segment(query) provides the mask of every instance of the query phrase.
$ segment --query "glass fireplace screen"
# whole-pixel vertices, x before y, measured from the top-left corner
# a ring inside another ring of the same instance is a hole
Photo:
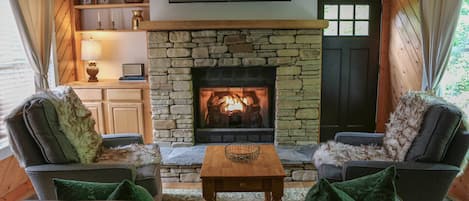
[[[267,87],[214,87],[212,88],[200,88],[199,101],[199,128],[263,128],[270,127],[269,122],[269,95]]]

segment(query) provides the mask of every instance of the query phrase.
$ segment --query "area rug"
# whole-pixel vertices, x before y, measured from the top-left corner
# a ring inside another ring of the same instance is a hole
[[[201,189],[163,189],[163,201],[203,201]],[[217,193],[217,201],[264,201],[264,193]],[[284,192],[283,201],[304,201],[306,195],[309,189],[310,188],[285,188]]]

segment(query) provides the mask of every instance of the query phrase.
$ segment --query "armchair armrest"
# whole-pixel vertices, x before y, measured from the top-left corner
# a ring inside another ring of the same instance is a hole
[[[128,179],[134,182],[136,175],[136,168],[132,165],[121,164],[117,165],[112,164],[46,164],[44,165],[30,166],[25,169],[38,195],[40,200],[56,200],[55,189],[53,182],[53,178],[57,178],[74,180],[99,182],[114,183],[118,183],[125,179]]]
[[[397,193],[403,200],[415,200],[440,201],[444,199],[453,180],[459,171],[458,167],[450,165],[438,163],[405,162],[372,161],[349,161],[344,164],[343,171],[343,176],[345,180],[351,179],[374,173],[383,169],[391,165],[395,165],[397,170],[397,176],[395,181]]]
[[[407,177],[416,177],[419,175],[425,175],[431,179],[432,179],[430,175],[434,174],[455,175],[461,170],[458,167],[450,165],[439,163],[406,162],[380,161],[349,161],[344,164],[343,169],[343,179],[347,180],[367,175],[372,174],[388,167],[395,164],[399,177],[409,176]]]
[[[107,135],[102,135],[103,139],[103,146],[106,147],[111,147],[122,146],[134,143],[141,144],[143,144],[143,140],[141,135],[139,134],[105,134]]]
[[[381,146],[382,144],[383,139],[384,135],[383,133],[374,133],[354,132],[340,132],[336,134],[334,139],[336,142],[340,142],[346,144],[357,146],[362,145],[369,145],[373,144]]]

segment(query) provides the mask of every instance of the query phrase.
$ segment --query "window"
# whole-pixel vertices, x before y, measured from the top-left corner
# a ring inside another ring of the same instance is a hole
[[[469,40],[466,39],[469,38],[469,0],[464,0],[460,14],[459,20],[454,38],[452,50],[447,68],[442,80],[439,93],[446,99],[460,107],[468,116],[469,114]]]
[[[7,114],[24,100],[28,96],[34,93],[34,83],[33,72],[26,59],[25,53],[21,43],[20,36],[17,29],[11,8],[8,0],[2,0],[0,3],[0,28],[0,146],[6,141],[7,132],[4,120]]]
[[[324,30],[324,36],[369,36],[369,25],[370,6],[365,4],[324,4],[324,19],[329,20],[329,27]]]

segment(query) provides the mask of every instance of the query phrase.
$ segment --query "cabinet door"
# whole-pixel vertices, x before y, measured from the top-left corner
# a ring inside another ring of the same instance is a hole
[[[95,121],[95,128],[96,132],[100,134],[104,134],[104,123],[103,110],[102,103],[100,102],[83,102],[84,105],[90,110]]]
[[[110,102],[112,103],[108,103],[108,125],[111,133],[137,133],[142,134],[144,133],[143,114],[143,103],[114,103]]]

